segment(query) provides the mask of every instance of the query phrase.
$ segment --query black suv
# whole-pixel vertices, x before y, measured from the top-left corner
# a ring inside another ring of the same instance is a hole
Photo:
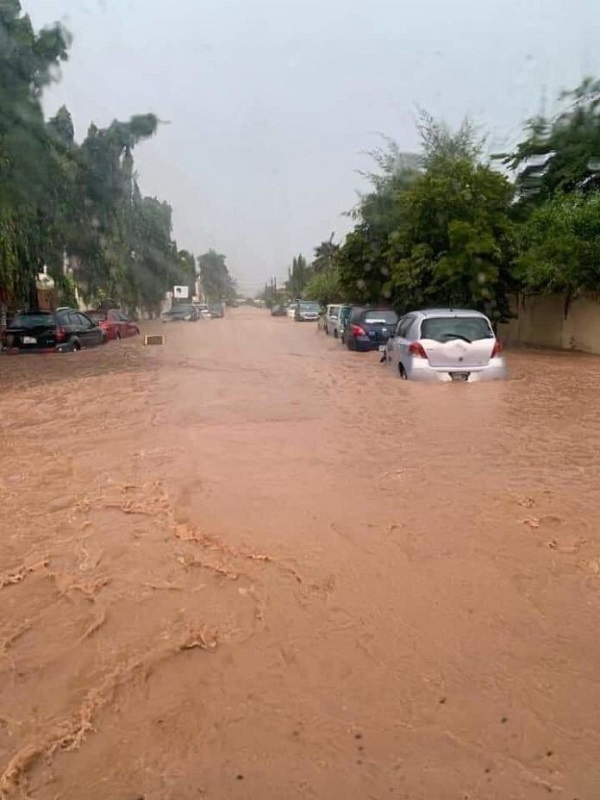
[[[35,310],[17,313],[2,335],[2,345],[4,350],[9,353],[75,352],[85,348],[97,346],[106,343],[107,337],[98,325],[86,315],[72,308],[60,308],[53,311]]]

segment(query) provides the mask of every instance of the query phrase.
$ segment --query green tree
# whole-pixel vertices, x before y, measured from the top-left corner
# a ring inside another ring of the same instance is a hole
[[[140,231],[148,238],[148,219],[152,218],[158,226],[155,236],[149,238],[163,243],[162,257],[172,259],[170,234],[171,224],[171,212],[165,208],[160,212],[154,205],[160,206],[159,201],[144,201],[138,189],[133,170],[133,149],[137,144],[155,133],[159,121],[152,115],[135,116],[127,123],[115,121],[106,129],[99,129],[94,125],[90,126],[87,136],[77,152],[76,201],[77,230],[67,245],[68,252],[75,257],[78,265],[75,275],[86,297],[93,298],[99,290],[108,291],[110,296],[126,295],[129,302],[136,302],[132,292],[135,282],[130,273],[136,268],[136,262],[131,256],[132,251],[148,250],[140,241]],[[169,233],[165,240],[165,232],[168,228]],[[152,268],[150,260],[146,268]]]
[[[580,193],[556,195],[535,210],[520,231],[519,240],[519,254],[516,260],[518,274],[524,286],[531,291],[565,294],[567,304],[583,290],[597,291],[600,285],[600,192],[587,195]]]
[[[178,261],[178,276],[177,285],[185,285],[189,288],[190,297],[194,295],[197,275],[196,260],[193,254],[186,250],[179,250],[177,255]]]
[[[198,261],[200,272],[201,283],[205,294],[209,302],[222,302],[232,298],[236,292],[235,283],[232,278],[226,265],[226,257],[212,249],[200,257]]]
[[[388,262],[390,269],[391,296],[397,306],[420,305],[466,306],[484,310],[497,319],[503,319],[508,313],[508,292],[514,284],[511,274],[511,224],[508,211],[513,189],[505,178],[485,164],[478,163],[470,155],[442,152],[432,158],[423,177],[415,183],[412,189],[398,198],[400,225],[390,239]]]
[[[311,272],[302,294],[306,299],[319,301],[323,305],[341,300],[342,294],[339,269],[340,245],[333,242],[334,236],[333,232],[329,239],[320,243],[315,249],[315,256],[311,268]]]
[[[355,222],[355,227],[347,237],[337,256],[339,281],[342,292],[348,299],[363,303],[389,302],[392,296],[388,258],[391,237],[401,225],[397,198],[409,191],[422,174],[422,156],[402,152],[393,140],[385,137],[385,146],[372,150],[369,154],[377,167],[376,171],[361,173],[371,186],[370,191],[360,195],[358,205],[348,214]]]
[[[600,81],[587,77],[577,88],[562,93],[560,99],[565,107],[556,117],[550,118],[541,115],[529,120],[526,126],[527,136],[511,154],[501,156],[508,167],[515,171],[518,193],[523,202],[540,204],[558,192],[574,192],[589,186],[597,190],[600,186]]]
[[[18,304],[27,300],[32,290],[33,280],[47,249],[49,232],[55,225],[51,203],[52,186],[56,177],[52,156],[54,143],[44,122],[41,101],[42,90],[54,80],[58,66],[67,59],[69,36],[59,24],[35,33],[29,17],[23,14],[18,0],[1,0],[0,5],[0,303]]]
[[[338,271],[336,267],[329,269],[313,273],[304,290],[303,296],[309,300],[319,301],[324,306],[330,303],[341,302],[343,294],[340,284]]]
[[[172,237],[171,207],[157,199],[142,197],[135,177],[133,151],[138,144],[156,133],[158,121],[153,114],[137,115],[126,122],[116,121],[103,130],[91,125],[86,138],[80,145],[75,141],[73,121],[67,107],[62,107],[53,118],[45,122],[41,104],[42,92],[57,75],[58,68],[67,58],[69,34],[58,24],[36,33],[17,0],[0,0],[0,304],[19,305],[33,300],[34,275],[45,262],[67,300],[72,301],[75,284],[89,303],[107,296],[131,308],[156,309],[173,281],[194,280],[189,254],[182,258]],[[70,274],[64,275],[65,255],[70,266]]]
[[[330,239],[322,242],[315,249],[315,255],[312,264],[312,268],[315,273],[318,273],[335,269],[337,266],[340,248],[339,244],[334,243],[334,234],[332,233]]]
[[[359,302],[389,302],[400,310],[431,304],[466,305],[483,309],[500,319],[508,313],[507,293],[512,284],[510,269],[512,230],[508,212],[513,190],[507,180],[480,160],[482,144],[472,126],[467,121],[455,132],[422,113],[419,126],[422,148],[421,156],[401,160],[397,146],[388,143],[388,151],[375,154],[379,172],[370,178],[373,191],[362,197],[354,215],[357,223],[341,249],[339,260],[340,283],[344,292]]]
[[[294,257],[291,266],[288,270],[288,279],[286,282],[286,288],[289,295],[293,298],[300,298],[311,276],[311,269],[303,255],[299,255],[298,257]]]

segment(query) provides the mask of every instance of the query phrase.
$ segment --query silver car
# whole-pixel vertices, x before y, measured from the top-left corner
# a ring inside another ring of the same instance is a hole
[[[394,335],[383,348],[383,359],[402,379],[426,381],[477,381],[501,379],[506,377],[507,372],[501,344],[495,335],[489,320],[484,314],[472,310],[432,309],[412,312],[405,315],[398,322]]]
[[[337,326],[339,319],[339,315],[341,306],[338,304],[331,304],[327,306],[324,317],[324,322],[323,326],[324,332],[328,335],[335,335],[337,339]]]
[[[299,301],[296,307],[294,318],[298,322],[314,322],[318,321],[321,311],[319,303],[310,301]]]

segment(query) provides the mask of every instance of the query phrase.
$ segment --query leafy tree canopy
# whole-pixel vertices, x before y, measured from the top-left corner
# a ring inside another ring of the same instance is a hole
[[[135,147],[156,133],[159,119],[153,114],[134,115],[127,121],[116,120],[103,130],[92,124],[83,143],[76,143],[70,111],[64,106],[46,122],[41,105],[42,92],[58,75],[59,66],[67,60],[71,36],[58,23],[36,33],[17,0],[0,0],[0,303],[13,306],[35,301],[32,292],[35,275],[42,263],[47,263],[66,300],[72,302],[75,286],[90,304],[107,297],[131,308],[156,312],[166,292],[175,283],[188,283],[192,288],[195,281],[195,260],[191,254],[179,250],[172,236],[172,211],[168,203],[141,195],[135,172],[133,154]],[[64,274],[65,256],[70,266],[68,274]]]

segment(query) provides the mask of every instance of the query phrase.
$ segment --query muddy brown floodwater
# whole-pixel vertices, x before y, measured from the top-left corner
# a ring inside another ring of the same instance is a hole
[[[422,386],[398,381],[371,355],[349,353],[310,326],[270,317],[262,310],[240,309],[217,321],[165,327],[167,345],[149,349],[132,340],[72,356],[0,358],[0,797],[42,800],[286,800],[318,798],[322,800],[535,800],[552,794],[565,800],[597,800],[600,796],[600,359],[570,354],[520,352],[511,355],[512,379],[504,384]]]

